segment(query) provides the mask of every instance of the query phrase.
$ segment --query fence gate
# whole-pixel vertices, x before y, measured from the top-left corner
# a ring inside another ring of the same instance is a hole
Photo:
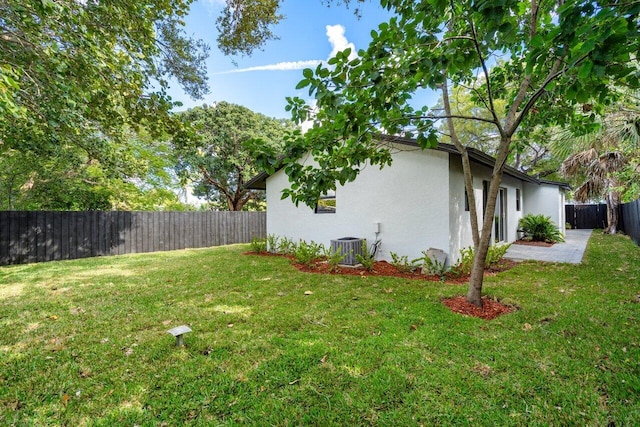
[[[566,221],[570,224],[572,229],[603,229],[607,227],[607,209],[606,204],[599,204],[595,205],[566,205],[565,207]]]

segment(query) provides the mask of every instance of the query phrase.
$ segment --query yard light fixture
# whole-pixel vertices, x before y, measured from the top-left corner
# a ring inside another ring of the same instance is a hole
[[[192,332],[191,328],[190,328],[186,325],[183,325],[176,327],[167,331],[167,332],[175,337],[176,337],[176,347],[180,347],[184,346],[184,339],[183,335],[186,333]]]

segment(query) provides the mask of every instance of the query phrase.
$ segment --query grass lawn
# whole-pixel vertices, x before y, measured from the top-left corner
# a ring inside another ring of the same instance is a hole
[[[285,258],[242,255],[249,246],[239,246],[59,262],[0,268],[0,425],[386,425],[591,425],[640,426],[640,251],[628,238],[593,233],[582,265],[525,263],[485,280],[485,293],[519,307],[516,312],[488,321],[452,313],[440,299],[466,293],[466,286],[394,278],[367,278],[300,273]],[[184,348],[177,348],[167,330],[186,323],[192,327]]]

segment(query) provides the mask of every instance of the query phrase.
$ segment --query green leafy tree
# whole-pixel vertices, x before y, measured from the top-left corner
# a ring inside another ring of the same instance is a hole
[[[475,148],[492,156],[496,155],[500,142],[500,135],[491,120],[490,113],[486,108],[478,106],[473,90],[467,86],[454,86],[451,91],[450,99],[452,114],[459,117],[474,117],[479,120],[458,119],[452,118],[458,138],[464,146]],[[539,126],[529,132],[514,135],[512,143],[512,149],[507,161],[509,165],[526,173],[548,176],[558,169],[559,161],[553,163],[548,145],[550,129],[545,126]],[[506,103],[505,99],[494,99],[494,107],[499,117],[504,117]],[[449,142],[448,124],[442,121],[439,125],[439,130],[445,139],[445,142]],[[442,97],[432,111],[444,111]]]
[[[113,156],[105,157],[102,161],[88,155],[86,151],[72,145],[63,145],[49,149],[46,156],[41,156],[29,151],[8,150],[0,158],[0,210],[90,210],[103,209],[153,210],[178,209],[180,204],[174,190],[178,185],[177,178],[171,173],[173,165],[168,142],[152,140],[148,134],[141,133],[135,134],[131,133],[125,144],[111,144]]]
[[[261,48],[267,41],[278,38],[271,28],[286,17],[278,12],[284,0],[225,0],[225,6],[221,14],[216,21],[216,26],[219,33],[217,40],[219,47],[225,55],[250,55],[255,49]],[[330,5],[335,2],[339,5],[349,6],[355,4],[363,3],[367,0],[318,0],[323,4]],[[359,16],[359,9],[356,5],[354,13]]]
[[[607,216],[608,222],[605,233],[616,234],[618,226],[618,208],[623,195],[633,193],[634,185],[638,183],[637,172],[637,156],[640,146],[640,108],[637,98],[632,97],[635,102],[620,102],[608,107],[599,119],[600,126],[596,131],[577,137],[565,134],[555,141],[555,151],[559,154],[566,156],[561,166],[561,171],[564,176],[575,179],[577,186],[572,195],[577,201],[584,202],[603,199],[607,206]]]
[[[165,92],[170,77],[176,79],[191,96],[199,99],[207,90],[205,61],[208,49],[204,43],[185,36],[182,25],[191,0],[176,1],[162,0],[147,1],[5,0],[1,6],[0,33],[2,40],[0,47],[0,138],[3,150],[10,148],[45,153],[49,146],[72,143],[87,150],[96,150],[108,138],[123,141],[126,137],[126,130],[144,125],[155,134],[175,129],[176,123],[168,113],[172,105]]]
[[[224,102],[211,106],[196,107],[180,114],[180,118],[196,129],[196,137],[189,144],[178,144],[177,154],[179,158],[178,172],[182,177],[195,183],[195,194],[205,198],[219,208],[234,211],[244,210],[248,203],[263,200],[263,192],[245,189],[244,185],[257,171],[253,152],[258,145],[261,150],[267,150],[274,155],[282,152],[285,132],[292,129],[293,125],[287,121],[270,118],[241,106]]]
[[[578,114],[575,104],[593,105],[596,110],[613,96],[611,82],[638,87],[638,68],[630,61],[638,51],[639,3],[571,0],[561,2],[468,0],[442,1],[381,0],[381,4],[396,15],[372,32],[372,40],[367,49],[358,52],[358,58],[352,59],[349,50],[339,53],[328,64],[305,70],[298,88],[308,87],[315,102],[314,109],[299,98],[289,99],[289,107],[297,121],[314,120],[316,126],[290,146],[292,159],[310,151],[318,166],[290,162],[284,167],[293,184],[285,193],[295,201],[313,205],[323,191],[355,179],[362,162],[383,166],[391,163],[391,155],[386,147],[377,143],[375,136],[380,131],[414,137],[422,148],[434,147],[438,144],[437,121],[446,120],[449,137],[461,154],[467,192],[470,199],[472,233],[475,250],[467,300],[481,307],[484,264],[490,243],[497,196],[506,162],[513,148],[514,135],[541,124],[572,123],[577,129],[589,126],[592,120],[589,114]],[[484,218],[480,223],[473,194],[471,169],[468,154],[458,135],[456,124],[461,120],[480,121],[492,125],[499,136]],[[477,107],[486,110],[486,115],[455,114],[452,108],[449,86],[469,86]],[[415,106],[409,101],[423,88],[442,90],[443,111],[430,111],[427,106]],[[495,105],[498,99],[507,100],[503,115]]]

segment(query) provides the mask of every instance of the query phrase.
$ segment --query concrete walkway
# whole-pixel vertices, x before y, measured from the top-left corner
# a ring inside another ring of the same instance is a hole
[[[586,247],[587,242],[593,230],[566,230],[565,243],[557,243],[550,247],[543,247],[512,244],[505,254],[505,258],[516,260],[536,260],[541,261],[580,264]]]

